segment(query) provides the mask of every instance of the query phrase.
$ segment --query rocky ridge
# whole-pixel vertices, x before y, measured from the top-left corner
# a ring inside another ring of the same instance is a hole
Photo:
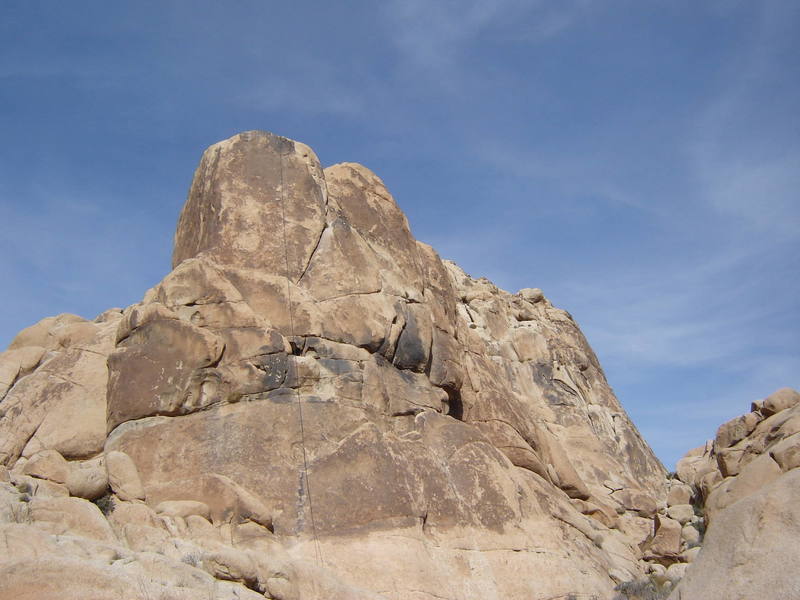
[[[308,146],[264,132],[247,132],[209,147],[200,163],[176,230],[172,272],[132,307],[108,310],[92,322],[68,314],[49,318],[19,333],[0,361],[0,558],[0,597],[253,598],[539,599],[613,597],[615,586],[646,577],[672,579],[694,556],[703,517],[685,510],[714,485],[687,477],[671,481],[614,396],[593,352],[568,312],[555,308],[536,288],[509,294],[484,279],[474,279],[412,237],[405,217],[379,178],[360,164],[344,163],[323,169]],[[755,449],[724,453],[727,470],[736,455],[743,474]],[[699,455],[696,471],[703,471],[708,460]]]

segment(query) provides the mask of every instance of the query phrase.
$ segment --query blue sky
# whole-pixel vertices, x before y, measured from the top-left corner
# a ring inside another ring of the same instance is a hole
[[[0,279],[0,348],[20,329],[48,315],[71,311],[90,318],[108,307],[130,305],[168,272],[174,227],[199,156],[206,146],[243,130],[264,129],[309,143],[325,164],[359,161],[379,173],[408,215],[414,234],[475,276],[487,276],[503,288],[541,287],[554,303],[572,312],[599,356],[612,385],[639,428],[669,468],[686,451],[713,436],[717,426],[780,386],[800,387],[800,3],[792,1],[461,1],[303,2],[47,2],[7,0],[0,5]]]

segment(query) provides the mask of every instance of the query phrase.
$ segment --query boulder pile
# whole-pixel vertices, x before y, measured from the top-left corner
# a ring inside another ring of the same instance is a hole
[[[765,399],[752,403],[750,412],[721,424],[714,440],[688,453],[677,465],[678,487],[689,486],[696,503],[696,510],[704,515],[704,525],[707,530],[702,546],[680,584],[669,598],[676,600],[722,600],[767,597],[777,600],[789,600],[800,597],[800,576],[793,566],[800,563],[800,468],[800,392],[784,387]]]

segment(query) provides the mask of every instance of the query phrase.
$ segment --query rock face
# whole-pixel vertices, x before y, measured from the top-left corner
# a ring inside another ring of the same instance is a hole
[[[797,501],[800,491],[800,393],[785,387],[762,401],[753,403],[751,412],[721,425],[713,442],[688,454],[678,464],[678,476],[692,488],[699,510],[704,514],[707,532],[700,550],[680,584],[670,596],[670,600],[741,600],[760,597],[789,600],[800,597],[800,577],[792,565],[800,564],[800,506]]]
[[[246,132],[208,148],[200,162],[176,232],[172,272],[132,307],[106,312],[92,323],[67,314],[44,321],[22,332],[0,358],[0,457],[8,480],[0,488],[0,598],[18,597],[20,590],[39,589],[45,598],[53,578],[62,597],[106,597],[124,592],[141,597],[279,598],[512,599],[611,596],[615,584],[643,575],[642,557],[648,552],[679,554],[686,510],[662,517],[655,533],[652,520],[667,493],[664,470],[617,402],[593,353],[573,319],[532,288],[511,295],[483,279],[474,279],[412,237],[406,218],[379,178],[361,165],[344,163],[323,170],[310,147],[263,132]],[[690,491],[669,490],[685,506]],[[784,462],[795,465],[797,456],[786,450]]]

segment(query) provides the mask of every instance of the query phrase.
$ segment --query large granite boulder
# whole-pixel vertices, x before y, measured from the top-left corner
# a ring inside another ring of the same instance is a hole
[[[715,518],[704,539],[702,549],[687,571],[685,577],[670,597],[671,600],[747,600],[753,598],[770,598],[776,600],[791,600],[800,597],[800,577],[792,565],[800,564],[800,506],[797,501],[800,491],[800,470],[794,469],[758,489],[719,513]]]

